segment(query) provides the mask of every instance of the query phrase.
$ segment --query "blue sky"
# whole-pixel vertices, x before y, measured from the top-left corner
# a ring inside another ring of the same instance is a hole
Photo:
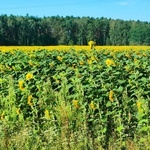
[[[146,21],[150,22],[150,0],[0,0],[0,15],[4,14],[11,15],[9,14],[17,15],[21,15],[25,16],[28,12],[29,15],[40,17],[47,16],[57,16],[55,15],[64,16],[70,16],[72,15],[76,17],[79,16],[81,17],[86,16],[95,17],[93,18],[99,17],[103,17],[115,19],[131,20],[135,20]]]

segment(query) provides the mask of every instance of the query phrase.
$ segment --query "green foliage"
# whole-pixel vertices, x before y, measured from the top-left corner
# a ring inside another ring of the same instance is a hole
[[[32,46],[36,45],[38,46],[43,45],[41,46],[48,45],[88,45],[88,41],[92,40],[96,42],[97,45],[150,45],[150,23],[146,22],[136,21],[129,21],[109,19],[103,17],[99,18],[85,17],[80,18],[80,17],[67,16],[65,17],[56,16],[40,18],[27,15],[23,17],[24,16],[17,16],[9,15],[11,16],[4,15],[0,15],[0,45],[22,45],[27,46],[31,45]]]
[[[1,52],[0,89],[0,142],[1,149],[88,149],[108,149],[113,146],[116,149],[124,147],[128,148],[132,145],[137,148],[142,149],[146,149],[150,141],[149,139],[150,125],[149,119],[150,113],[150,80],[149,76],[150,72],[150,63],[149,59],[150,55],[149,51],[133,51],[111,52],[108,50],[99,51],[95,50],[89,52],[82,50],[78,52],[74,50],[66,51],[52,51],[42,50],[44,51],[26,52],[16,51],[4,53]]]

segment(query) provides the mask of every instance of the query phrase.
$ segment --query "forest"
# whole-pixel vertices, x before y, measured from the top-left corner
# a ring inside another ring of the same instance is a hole
[[[129,20],[127,21],[119,19],[115,19],[100,17],[102,18],[84,17],[78,17],[68,16],[64,17],[60,16],[40,17],[25,15],[27,16],[17,16],[11,15],[9,16],[4,14],[0,16],[0,45],[3,46],[22,46],[20,45],[29,46],[34,46],[39,45],[37,46],[60,45],[87,45],[88,41],[92,40],[96,42],[96,45],[118,45],[116,46],[125,45],[150,45],[150,22],[145,22],[138,20],[137,21],[133,20]]]

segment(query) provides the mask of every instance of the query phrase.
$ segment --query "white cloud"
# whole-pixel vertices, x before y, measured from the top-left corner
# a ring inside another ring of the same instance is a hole
[[[126,1],[121,1],[117,4],[124,6],[130,4]]]
[[[140,0],[121,0],[123,1],[119,0],[115,0],[118,1],[117,4],[123,6],[127,6],[128,5],[133,6],[138,4],[142,1]],[[143,1],[142,2],[143,4]]]

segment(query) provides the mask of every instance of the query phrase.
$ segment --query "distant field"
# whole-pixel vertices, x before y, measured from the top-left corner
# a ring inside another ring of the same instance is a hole
[[[72,49],[79,50],[90,50],[90,47],[88,46],[0,46],[0,51],[4,51],[17,50],[29,51],[38,50],[44,50],[42,49],[49,50],[68,50]],[[127,50],[150,50],[150,46],[95,46],[95,49],[98,50],[118,50],[116,51],[120,50],[118,51]]]
[[[87,46],[1,46],[0,49],[0,149],[19,149],[23,150],[34,149],[51,150],[62,149],[66,150],[107,149],[114,150],[118,149],[145,150],[149,150],[150,140],[150,52],[150,46],[95,46],[94,50]]]

